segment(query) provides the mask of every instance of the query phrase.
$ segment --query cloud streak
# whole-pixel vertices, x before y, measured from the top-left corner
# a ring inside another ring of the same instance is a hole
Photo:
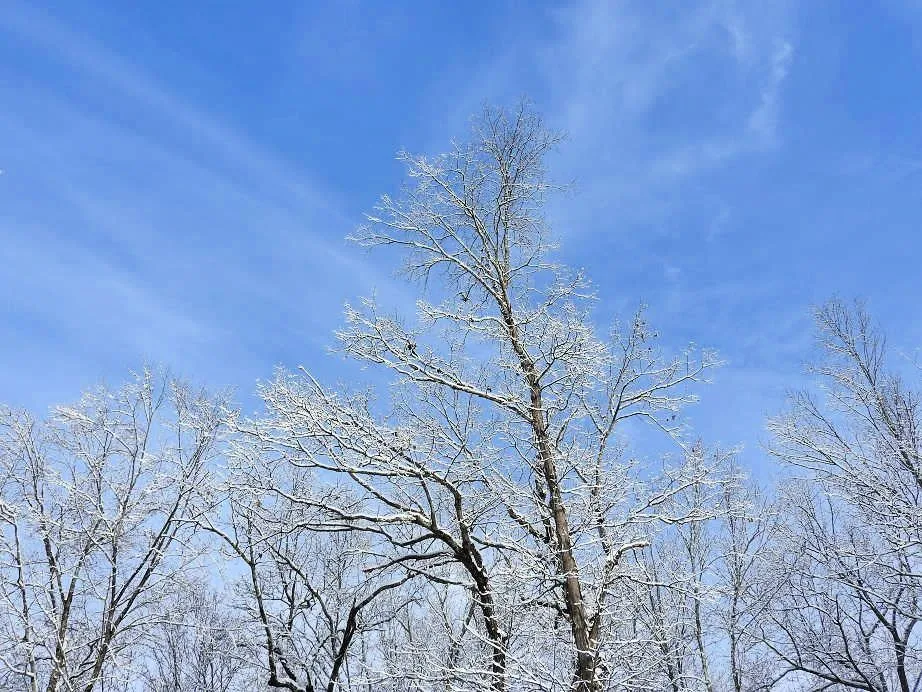
[[[52,66],[57,78],[83,85],[79,94],[36,86],[2,82],[0,92],[6,106],[0,116],[0,139],[7,173],[0,181],[0,230],[6,240],[2,253],[9,270],[0,277],[0,288],[7,297],[4,312],[25,321],[64,348],[98,353],[106,370],[123,371],[148,358],[202,371],[209,380],[232,380],[246,386],[277,363],[323,352],[345,298],[374,287],[403,301],[402,289],[356,253],[347,252],[343,240],[356,218],[335,192],[252,142],[199,107],[180,99],[141,70],[54,20],[24,6],[7,4],[0,13],[0,31]],[[37,376],[44,364],[20,351],[17,359]]]

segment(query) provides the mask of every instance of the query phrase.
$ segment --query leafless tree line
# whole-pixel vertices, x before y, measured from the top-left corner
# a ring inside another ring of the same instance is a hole
[[[525,105],[513,112],[486,110],[468,141],[435,158],[402,154],[409,178],[399,197],[385,197],[354,238],[361,246],[399,253],[406,277],[420,288],[414,317],[402,317],[368,298],[349,308],[337,339],[339,353],[389,377],[388,389],[334,387],[309,371],[281,372],[260,387],[263,412],[245,417],[224,397],[202,392],[165,373],[145,371],[120,388],[98,388],[43,420],[0,408],[0,688],[25,692],[132,690],[449,691],[658,691],[852,690],[916,692],[922,688],[922,450],[917,392],[888,357],[883,338],[862,309],[833,301],[817,311],[816,387],[792,394],[786,411],[769,421],[769,454],[781,462],[786,482],[767,490],[748,480],[735,451],[710,447],[684,426],[682,414],[719,360],[708,350],[667,351],[642,312],[604,332],[593,319],[594,292],[584,276],[557,264],[542,209],[550,190],[543,161],[559,141]]]

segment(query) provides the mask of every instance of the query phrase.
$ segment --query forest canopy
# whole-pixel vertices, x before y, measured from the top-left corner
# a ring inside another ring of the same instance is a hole
[[[346,312],[333,349],[389,383],[377,388],[324,381],[316,364],[277,373],[259,386],[260,412],[244,416],[229,397],[202,391],[160,369],[145,369],[118,388],[95,388],[44,418],[0,407],[0,688],[19,692],[138,690],[442,691],[650,691],[851,690],[917,692],[922,681],[922,448],[918,377],[907,380],[864,307],[835,299],[814,311],[819,356],[809,369],[813,382],[766,422],[769,438],[764,454],[778,463],[780,483],[765,487],[755,482],[737,454],[697,435],[684,417],[721,361],[715,350],[668,347],[641,307],[614,325],[598,322],[590,278],[561,264],[545,207],[554,190],[544,165],[561,138],[526,103],[514,110],[484,109],[467,137],[436,157],[400,154],[407,175],[400,193],[384,196],[352,238],[358,246],[399,260],[417,299],[413,315],[359,295]],[[656,443],[648,453],[630,437],[640,430]]]

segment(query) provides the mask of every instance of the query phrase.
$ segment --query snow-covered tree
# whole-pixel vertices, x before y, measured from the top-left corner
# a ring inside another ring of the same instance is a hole
[[[259,453],[259,449],[245,442],[229,450],[230,472],[214,512],[200,520],[206,531],[217,537],[226,554],[242,568],[235,585],[237,617],[248,633],[248,648],[263,660],[258,666],[270,688],[303,692],[372,689],[379,675],[380,652],[375,638],[379,629],[418,598],[406,587],[416,576],[410,573],[395,575],[380,565],[373,536],[342,530],[324,506],[340,507],[353,505],[347,493],[316,483],[313,475]]]
[[[262,388],[266,416],[240,425],[255,444],[350,490],[349,503],[304,492],[289,498],[322,511],[340,529],[371,534],[387,548],[386,565],[396,573],[459,584],[471,592],[477,615],[467,624],[487,655],[479,685],[491,688],[602,690],[630,677],[622,630],[636,594],[625,586],[658,521],[684,521],[672,513],[672,498],[696,484],[708,484],[707,465],[687,462],[678,414],[695,397],[690,388],[716,361],[712,353],[687,350],[674,357],[665,356],[642,313],[600,336],[590,316],[594,298],[586,278],[555,263],[543,207],[551,186],[545,178],[544,158],[559,141],[526,106],[512,112],[488,110],[475,123],[471,140],[434,159],[403,154],[410,182],[398,198],[385,197],[355,238],[363,247],[397,249],[403,257],[405,275],[420,287],[415,320],[406,321],[368,299],[347,310],[345,327],[337,334],[342,353],[392,374],[390,397],[328,388],[311,376],[283,374]],[[646,421],[674,442],[678,464],[626,456],[620,436],[629,420]]]
[[[144,649],[138,652],[145,664],[137,676],[142,692],[191,692],[201,690],[217,692],[243,692],[256,689],[261,673],[254,664],[256,659],[249,644],[246,630],[247,622],[226,591],[217,591],[210,584],[189,582],[162,601],[161,617],[147,629]],[[208,578],[207,572],[202,570],[201,577]]]
[[[161,601],[183,582],[197,551],[190,544],[197,491],[204,481],[221,425],[220,403],[172,378],[146,371],[118,390],[99,388],[87,392],[75,405],[57,408],[47,421],[36,421],[27,414],[5,409],[0,414],[0,660],[4,684],[10,689],[91,692],[107,680],[108,688],[133,675],[133,656],[160,612]]]
[[[887,364],[885,341],[864,310],[834,301],[816,312],[823,357],[814,368],[823,385],[824,399],[805,392],[794,394],[789,411],[771,422],[774,455],[807,472],[804,480],[787,490],[785,506],[789,507],[774,572],[777,584],[774,598],[761,623],[764,640],[780,660],[778,679],[801,679],[809,688],[914,691],[922,685],[922,472],[922,427],[918,391]]]

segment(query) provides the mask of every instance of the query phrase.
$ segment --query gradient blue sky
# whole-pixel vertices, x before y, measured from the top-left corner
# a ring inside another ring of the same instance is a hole
[[[919,219],[922,208],[922,5],[916,2],[580,2],[564,5],[523,2],[459,3],[161,2],[2,2],[0,15],[0,400],[41,411],[101,379],[114,383],[145,361],[164,363],[211,386],[233,385],[244,402],[276,365],[305,365],[334,379],[345,366],[324,354],[344,302],[376,289],[382,301],[407,306],[411,294],[378,258],[361,253],[342,240],[383,192],[394,191],[402,180],[396,150],[435,152],[466,131],[468,117],[486,101],[509,105],[526,93],[568,140],[549,165],[555,179],[575,182],[574,192],[555,201],[550,212],[568,263],[584,267],[600,288],[600,319],[629,312],[643,299],[660,331],[675,345],[690,340],[717,348],[728,361],[691,418],[707,439],[744,444],[757,464],[763,416],[779,409],[785,388],[796,385],[810,349],[809,306],[834,294],[865,298],[897,346],[909,351],[922,340]]]

